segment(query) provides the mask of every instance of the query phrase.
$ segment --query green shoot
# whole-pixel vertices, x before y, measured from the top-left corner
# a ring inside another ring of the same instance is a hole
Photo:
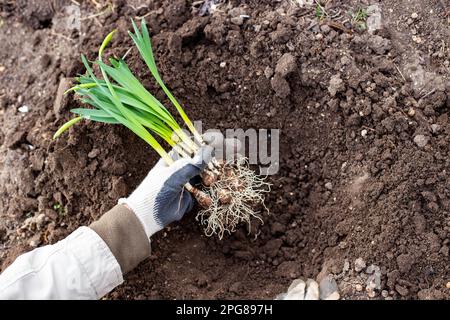
[[[83,83],[85,84],[80,84],[69,89],[64,92],[64,94],[66,94],[70,92],[78,90],[78,89],[89,88],[95,87],[97,85],[94,83]]]
[[[53,209],[58,212],[58,213],[60,216],[64,216],[65,215],[65,211],[63,206],[58,202],[57,202],[53,204]]]
[[[369,15],[366,9],[360,8],[356,11],[356,13],[351,12],[349,13],[352,19],[352,24],[353,24],[360,30],[365,30],[366,28],[366,21]]]
[[[320,20],[326,17],[326,13],[324,9],[321,4],[317,1],[316,0],[315,15],[319,20]]]
[[[154,138],[143,126],[130,111],[126,108],[124,106],[118,97],[115,90],[111,84],[109,79],[104,69],[100,63],[100,68],[105,81],[107,85],[109,91],[111,95],[110,98],[123,117],[121,122],[124,125],[145,141],[164,159],[167,164],[171,164],[173,161],[172,159],[166,152],[162,147]],[[106,37],[99,51],[99,64],[101,61],[101,55],[104,48],[105,44],[109,43],[114,32],[113,31]],[[87,61],[83,61],[89,74],[94,78],[93,72],[88,65]],[[114,116],[112,111],[110,114]],[[106,88],[100,87],[104,90]],[[117,119],[121,119],[118,116]],[[96,84],[99,86],[99,83]]]
[[[132,19],[132,22],[135,33],[129,32],[129,34],[133,40],[137,47],[141,55],[153,76],[177,110],[185,123],[196,139],[202,144],[203,140],[188,117],[179,103],[166,86],[158,72],[152,49],[151,42],[146,24],[145,19],[142,19],[141,24],[142,34]]]
[[[105,38],[103,41],[98,54],[99,59],[100,61],[104,50],[109,43],[112,39],[112,38],[117,31],[115,28],[114,30],[109,33]]]
[[[83,118],[81,117],[75,117],[67,122],[57,130],[53,137],[53,139],[55,139],[57,138],[63,133],[67,130],[73,125],[78,122]]]

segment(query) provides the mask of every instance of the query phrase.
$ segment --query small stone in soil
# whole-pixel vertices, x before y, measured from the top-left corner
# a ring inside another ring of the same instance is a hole
[[[379,5],[378,4],[374,4],[367,7],[367,9],[368,17],[366,23],[368,31],[368,32],[373,34],[376,31],[382,28],[382,24],[381,9]]]
[[[381,272],[380,267],[377,266],[372,264],[366,269],[366,273],[369,274],[369,275],[366,281],[366,291],[369,293],[375,290],[380,290],[381,288]]]
[[[320,29],[323,33],[328,34],[331,30],[331,29],[327,24],[323,24],[320,28]]]
[[[364,289],[363,288],[361,284],[356,284],[355,288],[356,290],[356,291],[360,292]]]
[[[361,136],[364,137],[366,137],[368,132],[366,129],[363,129],[361,132]]]
[[[335,280],[330,276],[326,276],[319,284],[320,298],[322,300],[326,299],[333,294],[333,293],[338,292],[338,286]]]
[[[264,70],[264,73],[265,77],[269,79],[273,74],[273,69],[271,67],[267,66]]]
[[[231,23],[235,24],[236,25],[242,25],[244,22],[244,18],[241,16],[235,16],[237,17],[233,17],[230,19]]]
[[[345,88],[344,82],[343,81],[338,74],[334,75],[330,78],[330,80],[328,90],[331,96],[333,97],[339,92],[343,91]]]
[[[332,190],[333,186],[331,182],[328,182],[325,184],[325,188],[329,190]]]
[[[222,62],[218,65],[222,68],[224,68],[226,66],[226,62]]]
[[[304,300],[319,300],[319,286],[317,282],[311,279],[308,279],[306,283],[307,287],[307,289]]]
[[[426,146],[428,143],[430,138],[424,135],[419,134],[414,137],[414,141],[418,147],[422,148]]]
[[[357,258],[354,263],[356,273],[357,272],[359,272],[363,270],[366,266],[366,265],[365,261],[361,258]]]
[[[326,298],[324,299],[327,300],[339,300],[340,298],[340,294],[336,291],[335,291]]]
[[[441,130],[441,126],[437,124],[432,124],[431,127],[433,133],[437,133]]]
[[[88,154],[88,158],[95,158],[100,154],[100,150],[96,148],[93,148]]]
[[[284,300],[303,300],[304,298],[306,286],[305,282],[301,279],[295,279],[291,284],[288,289],[286,293],[281,297],[280,295],[280,298]]]
[[[367,292],[367,294],[370,298],[374,298],[376,296],[376,292],[372,290],[371,290]]]
[[[395,289],[401,296],[405,296],[408,295],[409,291],[408,289],[402,286],[397,284],[396,286],[395,284]]]
[[[381,269],[377,266],[373,264],[371,265],[368,267],[367,266],[366,273],[369,274],[373,274],[375,272],[379,272],[380,270]]]
[[[348,260],[345,260],[344,263],[343,268],[343,272],[347,272],[350,268],[350,264]]]
[[[22,113],[26,113],[29,112],[29,107],[26,105],[24,105],[20,107],[19,106],[18,111]]]

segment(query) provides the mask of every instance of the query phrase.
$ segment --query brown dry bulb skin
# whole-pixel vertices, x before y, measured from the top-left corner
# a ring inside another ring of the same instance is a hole
[[[202,181],[204,185],[208,187],[212,185],[213,183],[217,181],[217,175],[212,172],[208,170],[204,170],[201,175]]]
[[[223,189],[222,188],[219,192],[219,199],[220,203],[226,205],[224,204],[229,204],[231,202],[232,198],[230,193],[229,190]]]
[[[192,193],[199,204],[202,207],[206,209],[210,207],[212,204],[212,199],[204,192],[194,187],[192,191]]]
[[[235,176],[235,175],[232,168],[228,167],[224,169],[224,174],[225,178],[229,178]]]

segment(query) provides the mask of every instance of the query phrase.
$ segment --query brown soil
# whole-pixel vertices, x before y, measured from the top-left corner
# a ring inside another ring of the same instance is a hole
[[[293,1],[228,1],[212,14],[201,17],[192,11],[192,0],[114,1],[113,11],[104,0],[93,1],[80,1],[82,23],[81,32],[68,29],[59,19],[64,16],[63,6],[75,4],[71,1],[1,1],[0,6],[0,143],[0,270],[6,268],[17,255],[36,246],[56,242],[78,227],[96,219],[135,187],[157,160],[156,153],[124,128],[84,122],[57,141],[51,141],[52,134],[71,114],[67,111],[79,103],[69,96],[59,101],[57,92],[65,89],[70,78],[84,71],[78,57],[83,52],[92,58],[104,36],[115,27],[120,31],[111,45],[113,54],[122,55],[133,45],[126,33],[131,17],[145,16],[151,30],[160,73],[194,120],[202,119],[205,128],[281,128],[280,172],[269,179],[275,186],[266,201],[271,213],[263,217],[264,223],[248,236],[244,227],[221,241],[203,236],[193,213],[158,234],[152,241],[153,255],[125,278],[126,282],[108,296],[113,299],[200,298],[271,298],[284,290],[295,277],[316,277],[320,271],[336,274],[343,298],[368,299],[367,294],[356,289],[361,277],[352,267],[356,258],[381,267],[381,286],[374,298],[381,298],[381,289],[390,298],[450,298],[446,285],[450,280],[449,250],[450,236],[449,75],[450,3],[445,0],[328,1],[326,9],[329,16],[320,23],[313,8],[302,8]],[[376,2],[382,8],[384,27],[373,35],[346,22],[347,12]],[[165,101],[134,50],[127,59],[147,87]],[[36,225],[22,227],[26,219],[43,213],[46,218]],[[20,113],[18,107],[28,106],[30,112]],[[251,17],[242,21],[237,17],[244,13]]]

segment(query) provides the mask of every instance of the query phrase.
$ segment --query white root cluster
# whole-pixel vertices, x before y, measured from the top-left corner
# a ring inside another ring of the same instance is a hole
[[[196,218],[204,226],[206,235],[211,236],[216,234],[221,240],[225,232],[231,233],[235,231],[239,223],[244,222],[248,224],[250,233],[252,216],[262,222],[259,212],[254,212],[254,207],[259,204],[263,206],[268,211],[264,203],[264,194],[270,192],[270,183],[264,181],[266,177],[257,176],[254,171],[249,168],[249,164],[247,158],[241,158],[226,163],[219,166],[219,175],[213,184],[202,189],[212,200],[212,204],[207,208],[199,211]],[[226,203],[223,199],[225,195],[227,199]]]

